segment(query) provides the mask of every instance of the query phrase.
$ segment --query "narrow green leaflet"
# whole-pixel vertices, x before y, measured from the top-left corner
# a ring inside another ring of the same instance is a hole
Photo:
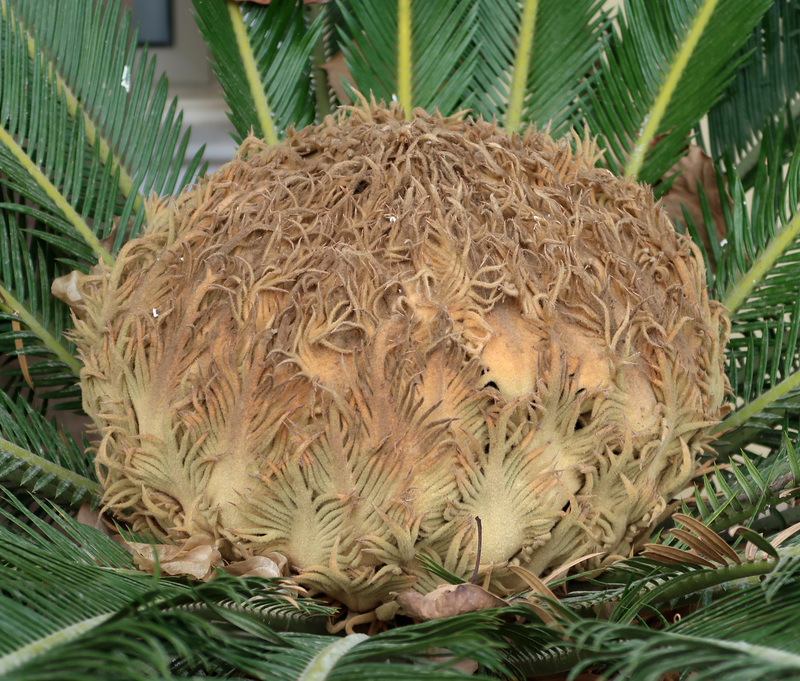
[[[193,0],[198,24],[214,58],[214,69],[231,110],[230,117],[236,129],[237,142],[252,132],[274,145],[289,125],[301,127],[313,122],[315,117],[315,101],[311,86],[311,55],[322,34],[325,16],[321,13],[307,26],[303,5],[290,0],[276,0],[267,6],[217,0]]]
[[[309,662],[299,677],[297,681],[324,681],[328,678],[331,671],[338,660],[355,646],[370,638],[365,634],[354,633],[340,639],[336,640],[327,646],[314,657]]]

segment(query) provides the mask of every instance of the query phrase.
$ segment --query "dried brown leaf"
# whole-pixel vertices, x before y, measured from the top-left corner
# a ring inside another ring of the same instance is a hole
[[[190,538],[181,546],[132,542],[125,541],[124,545],[132,552],[135,561],[139,568],[152,574],[157,562],[161,571],[171,575],[187,575],[205,581],[209,580],[216,574],[214,567],[222,567],[223,563],[219,548],[223,541],[209,536],[197,535]]]
[[[544,582],[529,571],[519,566],[512,566],[508,569],[529,585],[533,591],[540,595],[554,600],[558,600],[556,596]]]
[[[798,532],[800,532],[800,521],[790,526],[782,531],[771,540],[771,544],[777,549],[784,541]]]
[[[344,86],[344,80],[352,81],[351,75],[343,52],[340,51],[335,54],[326,62],[319,66],[325,70],[328,76],[328,80],[331,86],[340,102],[347,105],[351,104],[351,100]]]
[[[508,605],[505,601],[490,593],[476,584],[463,583],[458,585],[443,585],[424,595],[411,590],[400,593],[397,597],[397,601],[404,613],[409,616],[421,620],[433,620]]]
[[[642,557],[649,558],[667,564],[681,565],[686,564],[693,564],[714,568],[719,567],[709,560],[691,551],[686,551],[672,547],[655,544],[646,544]]]
[[[523,599],[522,602],[536,614],[545,624],[555,626],[553,627],[561,629],[563,627],[558,624],[553,614],[542,606],[531,600],[527,599]]]
[[[24,378],[28,386],[33,389],[34,387],[29,371],[27,356],[23,354],[18,354],[17,359]],[[16,350],[19,352],[24,349],[23,340],[18,338],[14,341]],[[21,327],[20,323],[16,321],[12,321],[12,327],[13,331],[20,331]]]
[[[690,547],[692,552],[706,558],[713,563],[725,566],[729,562],[701,539],[684,529],[671,529],[668,533],[675,537]]]
[[[83,524],[91,527],[102,532],[107,536],[113,538],[118,535],[112,528],[107,518],[97,508],[93,509],[87,501],[80,508],[76,517],[77,521]]]
[[[232,562],[221,569],[227,573],[235,576],[244,577],[256,576],[268,578],[277,578],[287,575],[287,558],[283,555],[276,552],[272,552],[264,556],[253,556],[241,561]]]
[[[52,295],[68,305],[76,314],[80,316],[84,309],[83,299],[79,289],[80,282],[86,275],[76,270],[74,270],[69,273],[53,280],[51,287],[51,291]]]
[[[605,552],[594,552],[579,557],[563,565],[548,575],[542,582],[546,585],[551,583],[556,580],[559,576],[568,572],[572,567],[592,558],[602,555]]]
[[[726,231],[723,209],[712,159],[698,145],[691,145],[688,153],[672,167],[669,174],[681,172],[671,187],[662,198],[663,205],[672,220],[684,221],[681,205],[686,207],[700,234],[705,247],[710,249],[710,240],[705,228],[697,184],[700,182],[708,202],[718,240],[725,239]]]
[[[708,558],[716,560],[724,565],[727,559],[736,564],[741,564],[741,560],[737,553],[720,537],[712,530],[704,525],[699,521],[684,514],[674,514],[674,519],[696,535],[702,540],[702,544],[709,553],[713,553],[713,556],[705,554],[698,546],[694,546],[688,542],[684,542],[704,555]]]

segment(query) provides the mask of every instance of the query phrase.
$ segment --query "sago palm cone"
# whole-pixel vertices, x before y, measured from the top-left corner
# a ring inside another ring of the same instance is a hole
[[[411,118],[373,105],[358,107],[296,132],[272,148],[250,137],[231,162],[166,205],[152,205],[146,234],[123,247],[115,263],[82,280],[85,311],[75,334],[86,365],[81,376],[85,408],[99,428],[96,459],[108,506],[139,531],[171,544],[199,534],[225,540],[238,557],[278,552],[287,556],[295,579],[313,593],[328,594],[354,611],[369,611],[406,588],[429,592],[437,582],[417,561],[425,553],[455,574],[468,577],[479,559],[481,579],[500,596],[521,586],[508,566],[519,565],[539,576],[589,553],[586,569],[628,554],[694,473],[696,456],[709,444],[708,428],[722,416],[726,389],[722,351],[729,327],[723,308],[707,296],[704,266],[693,244],[675,231],[649,189],[596,168],[597,152],[589,141],[554,141],[542,133],[508,136],[490,123],[414,112]],[[478,554],[476,517],[482,520],[482,551]]]

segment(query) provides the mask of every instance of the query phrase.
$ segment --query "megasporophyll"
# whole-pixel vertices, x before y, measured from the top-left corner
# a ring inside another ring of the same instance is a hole
[[[85,408],[99,428],[96,459],[108,506],[137,531],[173,544],[201,534],[225,541],[231,556],[283,553],[296,580],[312,592],[328,594],[354,611],[369,611],[407,588],[428,592],[438,583],[417,561],[425,553],[459,576],[471,575],[477,559],[476,518],[483,522],[480,574],[495,594],[506,595],[522,585],[508,567],[517,564],[539,576],[584,555],[601,553],[581,564],[589,568],[628,554],[647,535],[668,502],[694,476],[696,455],[709,445],[708,428],[724,414],[723,349],[729,326],[723,307],[707,297],[703,262],[692,242],[676,232],[648,189],[596,167],[597,151],[589,140],[554,141],[540,131],[511,136],[487,122],[415,112],[407,122],[399,110],[362,105],[296,132],[272,148],[253,138],[245,140],[234,160],[167,204],[152,204],[146,234],[124,246],[114,266],[100,266],[80,283],[84,307],[75,335],[85,363],[81,378]]]

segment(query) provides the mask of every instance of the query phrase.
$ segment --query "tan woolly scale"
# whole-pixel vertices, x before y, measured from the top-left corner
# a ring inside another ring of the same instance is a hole
[[[239,556],[284,553],[298,582],[313,592],[330,595],[355,611],[369,611],[409,586],[424,593],[437,584],[416,559],[425,553],[459,576],[470,576],[477,558],[476,516],[483,521],[480,571],[492,592],[504,595],[524,584],[508,568],[518,565],[539,576],[586,554],[603,553],[581,564],[584,569],[628,554],[695,472],[695,456],[709,444],[708,426],[721,417],[726,386],[721,363],[728,322],[721,306],[707,297],[704,268],[694,245],[676,233],[648,189],[595,168],[596,150],[588,141],[555,142],[541,132],[509,137],[491,124],[415,112],[408,123],[397,110],[362,106],[295,133],[274,148],[248,138],[230,163],[167,205],[152,206],[146,235],[124,246],[115,264],[80,283],[86,307],[75,334],[85,360],[82,381],[85,407],[101,431],[96,455],[107,504],[136,529],[170,543],[203,534],[229,541]]]

